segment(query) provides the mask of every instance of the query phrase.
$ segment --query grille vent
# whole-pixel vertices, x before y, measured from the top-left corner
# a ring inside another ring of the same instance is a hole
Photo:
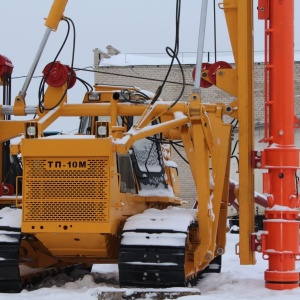
[[[24,210],[24,221],[66,221],[87,222],[106,222],[108,218],[108,214],[107,203],[103,202],[81,201],[82,202],[68,201],[63,202],[51,201],[31,201],[27,202]]]
[[[108,158],[104,158],[98,159],[80,159],[84,162],[84,168],[50,168],[47,159],[39,159],[29,158],[25,159],[24,176],[23,202],[24,214],[24,221],[74,221],[78,222],[82,221],[101,222],[108,222],[109,182],[109,167]],[[65,159],[55,158],[55,161],[64,161]]]

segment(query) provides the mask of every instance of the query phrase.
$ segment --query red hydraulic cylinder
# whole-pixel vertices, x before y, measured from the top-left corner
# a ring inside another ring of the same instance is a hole
[[[289,289],[299,287],[299,272],[295,270],[295,263],[299,258],[299,198],[295,176],[299,165],[299,149],[294,146],[294,20],[294,0],[267,0],[259,2],[259,10],[269,12],[259,15],[266,21],[266,58],[265,65],[268,76],[265,92],[267,96],[268,115],[269,119],[264,121],[269,124],[269,136],[265,139],[270,142],[263,154],[263,166],[269,170],[264,177],[264,192],[269,194],[268,198],[269,206],[266,210],[266,219],[264,223],[264,229],[262,247],[263,257],[269,261],[269,268],[265,272],[265,284],[267,288],[278,290]],[[261,9],[263,4],[267,10]]]

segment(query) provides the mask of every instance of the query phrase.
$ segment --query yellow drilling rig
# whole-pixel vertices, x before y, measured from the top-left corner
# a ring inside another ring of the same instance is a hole
[[[3,206],[14,205],[2,209],[0,253],[0,291],[20,291],[22,280],[22,265],[35,269],[44,269],[78,264],[119,263],[120,286],[166,287],[181,286],[195,282],[203,272],[219,272],[221,268],[221,256],[225,253],[232,125],[223,116],[239,120],[239,189],[236,193],[238,198],[240,211],[240,232],[239,253],[241,264],[255,264],[254,251],[267,249],[268,242],[260,249],[260,236],[253,235],[254,229],[254,180],[253,176],[254,162],[260,161],[260,153],[253,152],[253,23],[253,3],[249,0],[239,1],[229,0],[219,5],[225,14],[235,63],[233,68],[219,61],[209,67],[201,68],[202,60],[201,54],[196,68],[195,87],[188,102],[161,100],[158,92],[154,94],[131,86],[118,86],[98,85],[87,91],[81,104],[73,104],[67,99],[68,90],[76,84],[76,74],[73,67],[54,61],[46,66],[43,73],[44,78],[37,107],[26,105],[26,91],[50,33],[56,30],[61,20],[70,20],[63,15],[67,0],[55,0],[45,23],[47,28],[35,59],[22,89],[12,104],[5,98],[1,107],[0,134],[2,157],[0,165],[3,170],[0,202]],[[172,160],[169,144],[173,141],[182,141],[197,190],[197,209],[181,208],[185,200],[179,198],[178,169]],[[214,85],[236,98],[232,103],[204,103],[201,98],[200,83]],[[47,133],[47,128],[61,118],[72,116],[80,117],[80,125],[77,134]],[[5,89],[9,90],[12,62],[1,55],[1,83]],[[299,280],[272,277],[268,278],[269,286],[299,285]],[[10,116],[26,116],[31,114],[36,116],[30,120],[12,120]],[[260,8],[267,8],[273,15],[272,4],[267,1],[260,1]],[[20,139],[17,143],[9,142],[16,137]],[[292,212],[298,211],[295,205],[290,207]],[[299,237],[295,242],[299,249]],[[267,167],[263,160],[261,167]],[[267,21],[271,16],[264,16]],[[263,237],[268,240],[266,232]]]

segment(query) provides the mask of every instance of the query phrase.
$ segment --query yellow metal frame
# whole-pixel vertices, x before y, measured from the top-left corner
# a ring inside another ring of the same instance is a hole
[[[113,181],[109,192],[110,206],[107,213],[114,217],[108,223],[86,224],[63,222],[59,228],[55,222],[23,222],[22,227],[23,232],[36,235],[56,255],[65,259],[80,259],[76,256],[89,255],[97,259],[102,255],[108,257],[106,238],[97,236],[102,233],[115,237],[121,228],[126,216],[140,212],[153,205],[160,207],[170,204],[176,205],[180,203],[176,198],[156,197],[156,199],[125,194],[121,196],[115,187],[119,185],[115,153],[127,153],[135,141],[162,132],[168,137],[182,137],[197,190],[199,231],[194,244],[193,258],[194,264],[189,264],[189,272],[194,273],[205,268],[214,258],[225,251],[226,218],[228,193],[231,126],[223,123],[222,118],[227,112],[224,104],[205,104],[198,93],[192,93],[189,104],[181,102],[170,108],[171,103],[158,101],[154,104],[125,104],[112,99],[113,94],[119,87],[96,87],[96,91],[100,94],[100,99],[89,103],[88,95],[84,95],[84,104],[68,104],[65,85],[59,88],[49,87],[44,98],[45,107],[56,107],[49,111],[38,112],[38,119],[26,121],[0,121],[0,141],[5,141],[25,132],[26,122],[37,126],[37,137],[23,139],[21,145],[11,149],[15,154],[21,152],[24,160],[37,157],[82,157],[109,156],[109,180]],[[254,255],[250,248],[250,236],[254,229],[254,190],[253,171],[250,164],[250,154],[253,147],[253,77],[252,0],[228,0],[221,5],[224,10],[237,68],[231,70],[227,69],[217,73],[216,86],[236,97],[237,100],[228,105],[235,109],[228,114],[239,119],[240,180],[239,184],[240,222],[240,259],[242,264],[250,264],[255,262]],[[43,138],[43,133],[49,125],[62,116],[109,116],[111,136],[106,138],[96,138],[95,136],[66,139],[56,138]],[[56,0],[45,25],[55,30],[62,16],[67,0],[60,3]],[[130,132],[125,133],[125,128],[117,125],[117,116],[140,116],[139,120]],[[13,112],[17,115],[25,115],[25,100],[21,97],[16,97]],[[85,248],[84,244],[88,241],[88,237],[97,237],[96,241],[103,242],[103,248],[96,252],[94,241],[90,241]],[[71,246],[63,246],[64,235],[73,240]],[[150,126],[152,120],[161,117],[162,123]],[[75,236],[79,232],[84,235],[78,244]],[[85,143],[89,146],[81,150]],[[81,244],[77,252],[75,246]],[[117,244],[115,239],[112,244]]]
[[[238,197],[240,210],[239,209],[240,219],[240,231],[239,254],[241,264],[255,264],[255,257],[250,245],[250,237],[254,230],[254,173],[250,163],[251,159],[251,152],[254,146],[254,110],[253,77],[253,71],[254,67],[253,56],[253,0],[247,0],[239,1],[235,0],[228,0],[223,3],[223,7],[236,64],[238,82],[237,87],[238,118],[239,122],[239,193]],[[217,84],[219,78],[217,76]]]

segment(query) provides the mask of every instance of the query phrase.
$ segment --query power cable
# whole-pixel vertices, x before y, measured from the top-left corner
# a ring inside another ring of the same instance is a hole
[[[80,78],[77,76],[75,76],[76,79],[84,85],[87,90],[87,92],[92,92],[93,90],[92,84],[91,86],[87,81],[86,81],[81,78]]]
[[[176,3],[176,25],[175,38],[175,42],[174,49],[169,48],[171,47],[166,47],[166,52],[172,59],[169,68],[165,77],[165,78],[162,83],[158,88],[151,102],[152,106],[158,99],[159,98],[168,78],[174,63],[175,58],[180,68],[183,82],[182,83],[182,89],[179,96],[178,97],[168,109],[172,108],[180,99],[184,91],[185,87],[185,77],[182,66],[178,58],[179,46],[179,36],[180,22],[181,4],[181,0],[177,0]]]
[[[183,157],[183,156],[172,143],[171,145],[172,147],[181,158],[181,159],[187,163],[188,165],[189,163],[189,161]]]
[[[120,74],[112,72],[100,71],[92,70],[88,70],[88,68],[93,68],[91,65],[90,67],[80,68],[78,67],[74,68],[74,71],[78,71],[89,72],[93,73],[106,74],[116,76],[131,78],[142,80],[152,81],[156,82],[160,82],[162,81],[161,79],[157,79],[146,77],[137,76],[122,74]],[[178,85],[182,85],[182,82],[170,81],[167,80],[166,83],[171,84]],[[10,78],[12,79],[18,79],[25,78],[28,76],[24,75],[22,76],[18,76]],[[44,76],[33,76],[34,79],[41,78]],[[194,86],[193,84],[185,83],[185,86]]]
[[[53,66],[60,54],[64,47],[69,36],[70,30],[70,26],[69,22],[66,21],[66,19],[62,19],[67,23],[67,32],[64,40],[51,65],[46,75],[42,77],[42,79],[40,83],[38,94],[39,104],[39,111],[42,112],[45,110],[44,105],[44,96],[45,90],[44,92],[46,80],[49,76]]]
[[[77,70],[82,71],[95,73],[106,74],[110,75],[123,77],[130,78],[138,79],[143,80],[152,81],[161,82],[161,79],[157,79],[146,77],[136,76],[124,74],[118,74],[118,73],[102,71],[91,70],[76,68],[73,70]],[[166,84],[167,83],[179,85],[182,85],[182,82],[180,82],[164,80]],[[195,85],[191,84],[185,83],[185,86],[193,86]]]
[[[137,104],[146,103],[144,102],[151,99],[145,94],[145,93],[137,91],[132,92],[127,89],[122,89],[120,93],[120,94],[122,97],[122,99],[120,99],[130,103]],[[134,100],[131,98],[136,96],[140,97],[139,98],[138,100],[136,99]]]
[[[76,44],[76,31],[74,23],[70,18],[66,18],[62,19],[67,23],[68,27],[67,33],[62,45],[54,59],[46,75],[42,80],[40,85],[39,94],[39,109],[41,113],[45,110],[49,111],[54,109],[55,108],[60,105],[60,104],[63,100],[66,94],[69,87],[72,75],[72,71],[74,70],[75,48]],[[45,108],[44,103],[44,89],[45,83],[59,55],[64,47],[67,40],[69,36],[70,30],[70,23],[71,23],[73,31],[73,41],[72,54],[70,70],[68,75],[68,79],[66,88],[63,94],[60,99],[54,106]]]

